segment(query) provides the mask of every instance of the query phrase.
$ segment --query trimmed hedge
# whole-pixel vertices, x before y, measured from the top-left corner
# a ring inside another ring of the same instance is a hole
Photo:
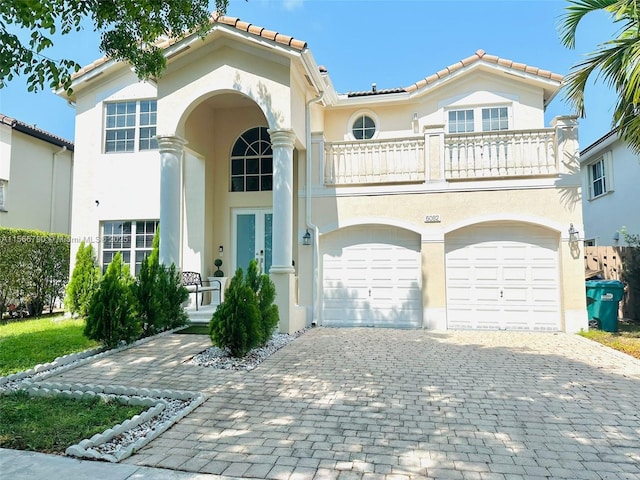
[[[11,303],[19,306],[24,304],[32,315],[40,315],[46,306],[52,312],[55,301],[63,297],[65,288],[69,278],[70,236],[65,234],[43,232],[41,231],[0,227],[0,319]]]

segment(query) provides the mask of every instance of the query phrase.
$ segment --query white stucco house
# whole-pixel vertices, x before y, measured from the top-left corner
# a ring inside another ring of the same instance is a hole
[[[0,113],[0,227],[31,229],[57,233],[71,233],[71,216],[74,143],[38,128]]]
[[[160,260],[210,276],[214,259],[222,257],[228,275],[255,257],[276,284],[281,331],[291,332],[311,324],[330,326],[384,326],[437,329],[499,329],[573,332],[587,327],[582,254],[569,234],[570,225],[582,231],[576,117],[556,117],[548,128],[544,124],[544,109],[561,87],[561,75],[478,51],[472,55],[401,89],[337,93],[325,68],[318,66],[306,42],[229,17],[218,17],[205,40],[195,36],[162,45],[169,65],[162,78],[139,82],[129,65],[103,58],[77,72],[72,86],[77,117],[72,236],[97,239],[100,260],[108,264],[115,251],[123,251],[133,270],[150,248],[157,222],[161,224]]]
[[[612,130],[581,151],[580,156],[580,164],[583,186],[583,199],[584,237],[586,245],[601,246],[625,246],[626,242],[620,232],[624,226],[629,234],[640,234],[640,215],[638,215],[636,206],[640,204],[640,156],[632,151],[620,137],[616,130]]]

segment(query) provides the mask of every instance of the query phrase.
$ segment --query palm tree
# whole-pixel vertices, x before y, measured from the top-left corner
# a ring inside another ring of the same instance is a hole
[[[569,4],[561,18],[560,30],[561,40],[566,47],[574,49],[578,25],[584,16],[595,11],[603,11],[609,14],[613,22],[620,25],[617,37],[601,44],[582,61],[574,66],[565,80],[566,97],[581,118],[585,116],[584,99],[585,87],[589,78],[602,78],[609,86],[614,88],[618,97],[611,124],[633,151],[640,154],[640,0],[569,0]]]

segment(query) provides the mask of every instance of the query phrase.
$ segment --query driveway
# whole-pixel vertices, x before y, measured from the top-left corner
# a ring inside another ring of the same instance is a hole
[[[275,354],[251,372],[227,371],[182,364],[186,359],[211,345],[206,336],[169,335],[47,379],[53,381],[147,386],[204,391],[209,400],[124,463],[224,475],[228,477],[288,479],[375,479],[398,480],[412,478],[487,479],[640,479],[640,361],[574,335],[500,332],[439,332],[418,330],[314,328]]]

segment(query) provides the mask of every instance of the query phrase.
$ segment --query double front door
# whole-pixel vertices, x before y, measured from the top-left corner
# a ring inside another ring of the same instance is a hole
[[[256,259],[259,269],[264,273],[269,273],[272,262],[272,219],[273,215],[271,209],[236,209],[233,213],[233,230],[235,237],[234,242],[235,248],[234,267],[234,271],[229,273],[233,274],[237,268],[242,268],[245,274],[249,263],[252,259]]]

